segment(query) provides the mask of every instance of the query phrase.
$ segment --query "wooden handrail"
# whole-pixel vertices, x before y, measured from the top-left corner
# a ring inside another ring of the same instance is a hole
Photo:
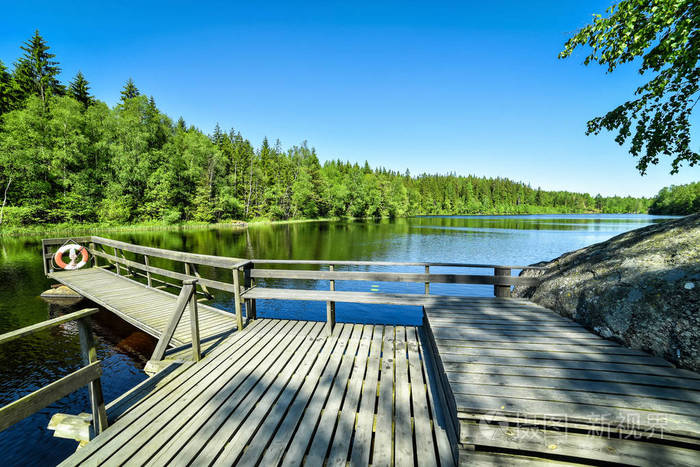
[[[107,428],[107,418],[100,379],[102,373],[89,323],[87,317],[98,312],[97,307],[80,311],[32,325],[0,335],[0,344],[4,343],[51,328],[70,321],[76,320],[78,324],[82,358],[84,367],[54,382],[15,401],[0,409],[0,431],[1,431],[46,407],[58,400],[86,385],[89,388],[95,434],[99,434]]]
[[[12,341],[16,339],[42,331],[59,325],[71,321],[86,317],[94,314],[98,312],[99,308],[92,308],[78,311],[56,318],[38,323],[0,335],[0,344]]]
[[[207,299],[213,299],[210,289],[233,293],[234,297],[237,326],[240,330],[243,326],[241,301],[245,303],[247,320],[256,319],[256,300],[246,293],[255,287],[257,279],[308,280],[329,280],[333,291],[336,280],[424,283],[425,295],[431,295],[430,283],[492,285],[495,297],[511,297],[511,286],[533,286],[539,283],[539,278],[512,276],[512,270],[545,270],[546,267],[437,262],[410,262],[322,260],[264,259],[245,259],[188,253],[131,244],[96,236],[73,239],[77,241],[89,242],[88,250],[95,259],[103,258],[120,273],[125,266],[130,275],[145,278],[149,288],[155,282],[184,291],[186,281],[195,284],[192,294],[201,294]],[[227,282],[203,277],[195,265],[231,270],[233,281]],[[45,270],[51,270],[51,246],[65,243],[68,239],[46,239],[42,243]],[[151,256],[183,263],[185,273],[151,265]],[[349,268],[390,267],[422,268],[421,272],[402,272],[359,270],[336,270],[337,266]],[[432,268],[492,269],[492,274],[435,273]],[[329,270],[303,269],[276,269],[273,265],[304,266],[328,266]],[[327,316],[330,324],[335,320],[335,305],[331,299],[327,305]],[[134,260],[125,258],[124,251],[137,256]],[[113,249],[113,254],[106,252],[104,246]],[[143,262],[138,261],[138,254],[143,256]],[[272,268],[259,268],[267,264]],[[161,348],[158,353],[164,353],[165,348]],[[180,283],[171,282],[165,279],[172,279]],[[242,281],[238,274],[243,271]],[[181,315],[184,309],[178,311]]]
[[[272,259],[250,259],[255,264],[280,264],[313,265],[328,265],[332,264],[338,266],[389,266],[422,267],[426,266],[437,267],[449,267],[468,268],[485,269],[504,268],[522,270],[543,270],[547,269],[546,267],[534,266],[512,265],[498,265],[482,264],[460,263],[436,262],[398,262],[376,261],[357,261],[325,260],[294,260]]]
[[[522,277],[483,275],[419,273],[364,272],[348,271],[301,270],[259,269],[252,269],[251,274],[252,278],[310,280],[337,280],[358,281],[426,283],[426,287],[430,283],[465,284],[514,286],[529,286],[538,284],[538,278]]]

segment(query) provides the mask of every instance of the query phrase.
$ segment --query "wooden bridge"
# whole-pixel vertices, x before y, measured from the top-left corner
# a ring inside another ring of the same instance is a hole
[[[93,414],[107,413],[94,423],[98,435],[63,464],[160,465],[172,464],[217,465],[350,465],[561,464],[697,465],[700,458],[700,374],[674,368],[668,362],[601,338],[575,323],[528,301],[509,298],[511,285],[532,285],[536,279],[511,276],[512,271],[523,267],[466,264],[269,260],[215,257],[151,248],[95,237],[74,239],[89,248],[93,267],[71,271],[57,271],[52,265],[53,252],[69,239],[43,241],[45,273],[159,339],[152,361],[166,368],[101,410],[99,397],[94,400]],[[424,324],[417,326],[335,323],[335,302],[422,306]],[[256,299],[326,301],[327,322],[257,318]],[[424,294],[336,291],[336,281],[418,282],[424,285]],[[495,297],[440,296],[430,293],[434,283],[492,285]],[[232,298],[233,314],[201,303],[214,296]],[[329,290],[278,287],[299,280],[306,286],[326,283]],[[465,274],[464,268],[481,268],[494,273],[483,275]],[[417,271],[388,273],[387,267]],[[101,392],[92,375],[91,391]],[[91,368],[99,363],[88,359]]]

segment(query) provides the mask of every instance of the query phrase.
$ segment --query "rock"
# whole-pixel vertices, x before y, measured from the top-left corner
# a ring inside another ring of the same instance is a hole
[[[43,292],[40,296],[48,302],[51,303],[66,306],[71,306],[80,302],[83,298],[81,295],[63,284],[58,286],[55,286]]]
[[[552,261],[535,264],[548,267],[543,271],[524,271],[523,276],[540,277],[542,282],[536,287],[515,287],[513,296],[529,299],[575,320],[605,338],[612,338],[629,347],[644,350],[693,371],[700,371],[700,213],[624,233],[604,242],[565,254]]]

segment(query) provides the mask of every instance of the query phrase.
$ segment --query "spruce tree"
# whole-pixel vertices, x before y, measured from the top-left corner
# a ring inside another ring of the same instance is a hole
[[[45,104],[48,94],[63,94],[65,89],[58,80],[57,77],[61,70],[57,61],[53,61],[56,55],[48,52],[50,48],[40,34],[37,29],[34,35],[31,39],[27,40],[21,48],[25,53],[19,60],[15,69],[15,79],[24,97],[34,94],[39,96]]]
[[[14,108],[15,100],[16,96],[15,95],[14,83],[11,75],[7,70],[2,61],[0,59],[0,115],[10,111]]]
[[[136,87],[132,78],[129,78],[121,92],[121,98],[123,102],[129,99],[139,96],[140,92],[137,87]]]
[[[80,70],[74,78],[69,84],[68,93],[73,98],[82,103],[85,108],[89,107],[94,102],[94,98],[89,94],[89,84]]]

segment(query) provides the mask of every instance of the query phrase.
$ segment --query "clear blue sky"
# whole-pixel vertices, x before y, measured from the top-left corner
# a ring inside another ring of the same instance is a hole
[[[125,81],[131,76],[143,93],[154,96],[159,107],[174,119],[182,115],[186,121],[209,133],[218,121],[224,129],[235,127],[257,146],[265,135],[286,147],[308,139],[322,160],[338,158],[401,170],[507,177],[547,189],[565,189],[595,194],[654,195],[662,186],[700,180],[700,167],[684,168],[679,175],[669,176],[669,160],[640,177],[631,156],[614,142],[612,135],[584,136],[586,121],[631,97],[634,86],[642,81],[631,66],[608,76],[600,66],[583,67],[581,53],[565,61],[555,58],[570,34],[590,21],[591,13],[602,13],[612,0],[559,0],[551,1],[449,2],[175,2],[88,2],[5,2],[0,23],[0,59],[12,65],[20,54],[19,45],[38,28],[60,60],[65,82],[82,69],[96,96],[113,106]],[[695,119],[694,144],[698,150],[697,115]]]

